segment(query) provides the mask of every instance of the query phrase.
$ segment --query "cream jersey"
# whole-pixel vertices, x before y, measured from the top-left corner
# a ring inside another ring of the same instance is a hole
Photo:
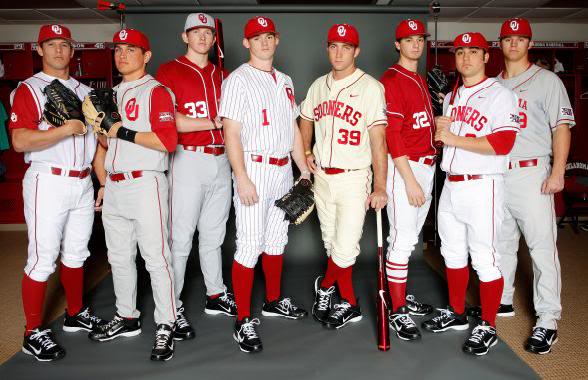
[[[319,78],[309,88],[306,98],[301,105],[301,117],[314,123],[315,144],[313,150],[317,164],[322,167],[332,167],[346,169],[363,169],[369,167],[372,162],[369,133],[369,129],[376,125],[387,126],[386,105],[383,84],[361,70],[357,68],[354,73],[343,79],[335,81],[330,73]]]
[[[510,90],[501,85],[496,79],[488,78],[471,87],[462,86],[457,90],[450,116],[454,118],[450,128],[451,132],[457,136],[477,138],[501,131],[519,131],[519,122],[517,96]],[[481,154],[446,145],[443,149],[443,158],[441,164],[441,169],[450,174],[502,174],[508,169],[509,155],[495,155]],[[449,102],[451,98],[451,92],[444,97],[444,114],[446,114],[449,107]]]

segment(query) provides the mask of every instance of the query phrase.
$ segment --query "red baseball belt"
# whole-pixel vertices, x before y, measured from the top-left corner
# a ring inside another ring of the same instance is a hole
[[[322,168],[323,172],[328,175],[334,175],[357,170],[359,169],[345,169],[339,168],[329,167],[327,168]]]
[[[122,173],[118,173],[110,174],[109,177],[111,180],[116,182],[125,180],[130,179],[134,179],[142,177],[143,173],[143,171],[139,170],[135,171],[134,171]]]
[[[81,179],[82,179],[86,178],[90,173],[91,171],[90,167],[85,169],[80,171],[78,170],[71,170],[67,171],[67,170],[56,167],[51,167],[51,174],[60,176],[73,177]]]
[[[517,161],[513,161],[509,162],[509,169],[512,169],[517,167],[521,168],[528,167],[536,167],[538,164],[538,159],[536,158],[534,159],[523,160]]]
[[[457,182],[473,180],[483,179],[485,175],[474,175],[468,174],[466,175],[448,175],[447,177],[450,182]]]
[[[197,151],[216,156],[221,155],[225,153],[225,147],[202,146],[200,146],[182,145],[183,149],[186,150],[195,152]]]
[[[421,163],[429,166],[433,166],[435,164],[436,160],[436,156],[432,158],[430,157],[424,157],[412,156],[408,156],[408,159],[412,161]]]
[[[267,157],[267,161],[266,162],[272,165],[281,166],[282,166],[286,165],[289,161],[289,157],[285,156],[287,157],[278,158],[274,157]],[[264,156],[260,155],[256,155],[252,154],[251,156],[251,160],[255,162],[260,162],[258,163],[264,162]]]

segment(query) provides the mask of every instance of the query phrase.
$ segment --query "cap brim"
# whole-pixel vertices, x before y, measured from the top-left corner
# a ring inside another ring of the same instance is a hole
[[[47,41],[54,39],[60,39],[65,40],[69,42],[71,43],[69,44],[77,43],[77,41],[72,38],[62,37],[50,37],[43,40],[38,41],[38,42],[36,43],[41,44]]]
[[[195,27],[191,27],[185,30],[186,33],[193,30],[201,28],[209,29],[215,32],[217,30],[213,27],[207,26],[193,26]]]

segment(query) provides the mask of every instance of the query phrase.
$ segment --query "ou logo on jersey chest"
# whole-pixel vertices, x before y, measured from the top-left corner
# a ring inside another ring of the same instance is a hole
[[[131,98],[126,104],[124,108],[125,108],[125,110],[126,118],[131,121],[135,121],[138,118],[139,106],[136,102],[136,98]]]
[[[511,30],[516,31],[519,29],[519,23],[515,20],[514,20],[510,22],[510,26]]]
[[[62,30],[60,26],[58,25],[52,25],[51,30],[52,28],[52,30],[55,34],[60,35],[62,34]]]

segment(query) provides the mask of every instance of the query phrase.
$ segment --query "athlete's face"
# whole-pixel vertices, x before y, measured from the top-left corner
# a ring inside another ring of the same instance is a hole
[[[117,44],[115,47],[114,56],[115,64],[118,71],[123,75],[131,75],[137,73],[141,73],[145,71],[145,66],[152,56],[150,51],[145,52],[139,47],[133,45],[123,44]]]
[[[354,66],[355,62],[355,58],[359,55],[360,48],[353,45],[341,42],[332,42],[328,44],[327,48],[329,60],[332,66],[335,71],[344,71]]]
[[[207,28],[196,28],[182,34],[182,38],[185,43],[188,44],[189,49],[199,54],[207,54],[210,50],[216,40],[214,33],[211,29]]]
[[[531,40],[527,37],[519,36],[508,36],[501,39],[500,42],[501,49],[506,60],[511,61],[518,61],[528,55],[528,51],[532,44]]]
[[[414,35],[401,39],[395,43],[396,47],[399,51],[400,55],[411,60],[417,60],[421,57],[424,50],[425,42],[425,36]]]
[[[263,33],[248,39],[243,39],[243,45],[250,50],[251,55],[261,60],[268,60],[272,59],[275,53],[277,46],[279,43],[279,36],[275,34],[271,33]]]
[[[474,47],[463,47],[457,49],[455,53],[456,63],[456,67],[458,71],[464,78],[475,77],[480,75],[484,75],[485,69],[485,65],[488,61],[490,55],[482,49]]]
[[[64,39],[50,39],[37,46],[37,52],[42,58],[43,65],[51,68],[55,70],[62,70],[67,68],[72,57],[73,57],[74,51],[69,41]]]

